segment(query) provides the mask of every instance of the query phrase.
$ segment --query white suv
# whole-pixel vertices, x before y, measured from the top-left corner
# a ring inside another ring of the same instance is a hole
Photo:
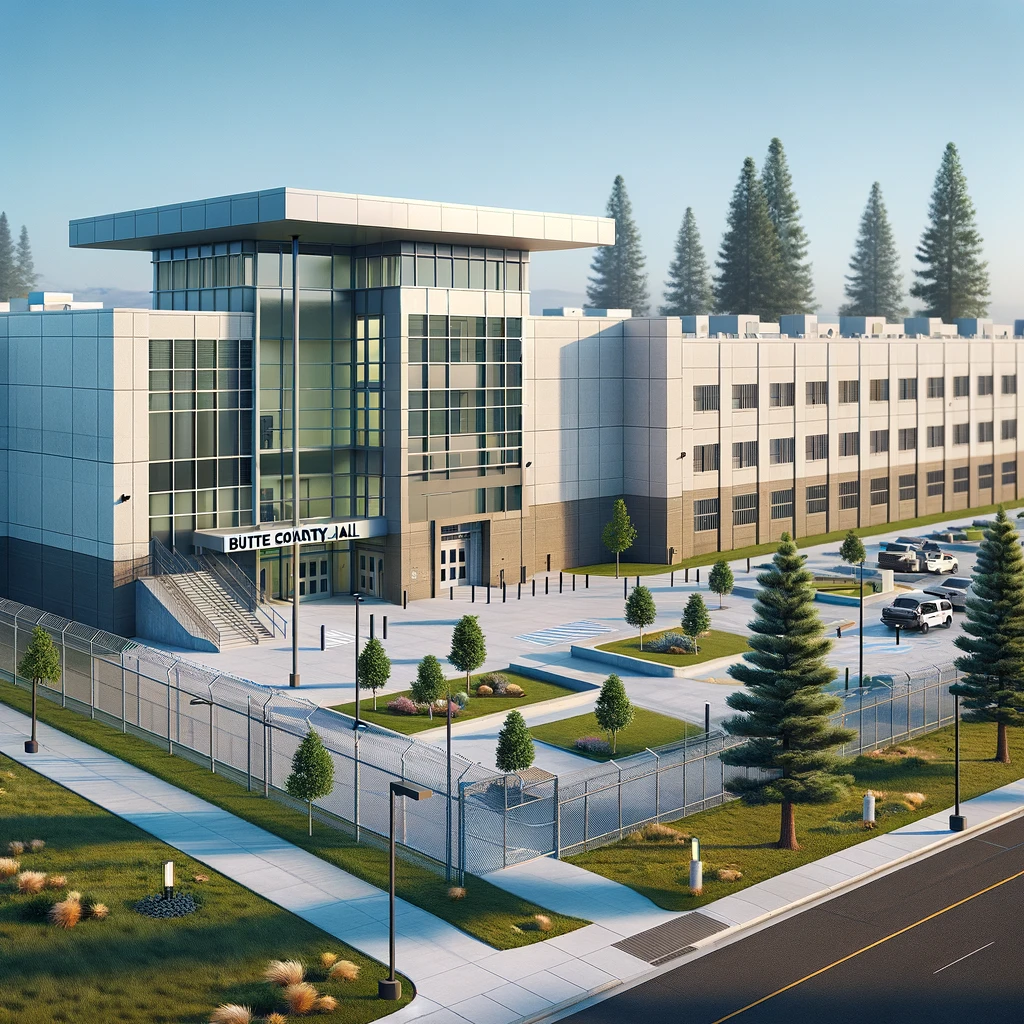
[[[894,630],[897,626],[906,629],[919,629],[922,634],[926,634],[930,628],[941,626],[949,629],[953,621],[951,601],[932,596],[921,591],[912,591],[897,596],[892,605],[882,609],[882,622]]]
[[[925,551],[923,555],[926,572],[938,574],[956,574],[959,570],[958,560],[953,556],[944,552]]]

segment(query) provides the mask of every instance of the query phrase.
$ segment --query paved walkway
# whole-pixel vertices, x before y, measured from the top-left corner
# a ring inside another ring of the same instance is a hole
[[[677,959],[659,968],[614,947],[621,939],[684,916],[663,911],[632,890],[568,863],[546,858],[490,874],[488,880],[556,912],[585,917],[594,923],[569,934],[515,950],[497,951],[400,899],[397,917],[397,963],[417,987],[417,998],[389,1019],[396,1021],[417,1019],[430,1024],[505,1024],[553,1013],[600,993],[678,965]],[[23,754],[29,718],[0,704],[0,751],[72,790],[382,962],[387,959],[387,898],[384,892],[249,823],[78,740],[40,723],[38,755]],[[695,945],[714,943],[738,931],[821,899],[952,841],[946,809],[909,825],[745,889],[701,908],[701,913],[720,921],[726,929]],[[1023,779],[962,805],[969,830],[1024,812]]]

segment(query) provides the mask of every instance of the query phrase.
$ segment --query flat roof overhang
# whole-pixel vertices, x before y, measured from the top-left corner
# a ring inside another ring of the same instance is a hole
[[[615,222],[611,218],[537,212],[285,188],[279,188],[72,220],[69,225],[70,247],[148,251],[161,248],[241,240],[284,241],[297,234],[302,242],[355,245],[398,240],[429,241],[534,251],[562,250],[615,244]]]

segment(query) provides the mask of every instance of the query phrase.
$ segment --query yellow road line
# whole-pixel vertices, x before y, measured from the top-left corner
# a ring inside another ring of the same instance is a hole
[[[964,898],[847,955],[742,1007],[716,1020],[711,1024],[722,1024],[757,1006],[770,1000],[882,944],[907,932],[1007,883],[1024,876],[1024,869],[971,895]]]

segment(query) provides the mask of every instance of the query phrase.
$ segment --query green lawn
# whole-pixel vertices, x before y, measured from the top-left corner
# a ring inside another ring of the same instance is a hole
[[[720,560],[735,561],[777,551],[779,541],[774,541],[731,550],[695,555],[671,565],[660,563],[620,563],[620,576],[656,575],[686,568],[709,566]],[[998,510],[999,505],[988,505],[970,509],[946,511],[892,523],[879,524],[857,528],[857,536],[864,537],[975,516],[989,514]],[[804,548],[844,539],[848,530],[838,530],[823,534],[797,538],[798,545]],[[569,573],[615,577],[615,562],[610,562],[564,569]],[[1012,514],[1012,508],[1007,507],[1007,512]]]
[[[636,706],[634,721],[617,736],[615,757],[620,758],[651,748],[677,742],[693,735],[703,734],[703,729],[685,721],[642,708]],[[530,728],[533,738],[597,761],[607,761],[612,755],[585,753],[575,748],[576,739],[586,736],[605,736],[603,732],[592,712]]]
[[[471,676],[470,701],[457,717],[458,722],[491,714],[502,713],[534,703],[571,695],[574,691],[558,685],[526,677],[503,669],[500,674],[524,689],[525,695],[519,698],[490,696],[475,697],[476,687],[482,676],[494,673],[481,673]],[[410,695],[409,689],[378,696],[378,710],[374,712],[372,699],[360,698],[360,716],[367,721],[407,735],[443,726],[445,722],[444,714],[434,714],[432,720],[426,713],[414,716],[390,713],[385,707],[388,702],[398,697]],[[334,706],[334,710],[352,716],[355,710],[354,702]],[[452,680],[452,693],[465,689],[465,676]]]
[[[314,837],[308,838],[305,813],[263,797],[261,791],[250,792],[225,778],[187,760],[169,755],[164,749],[41,699],[39,703],[39,719],[220,807],[383,889],[388,889],[388,856],[384,849],[357,843],[348,833],[324,825],[314,826]],[[499,949],[518,947],[574,930],[588,922],[552,913],[476,877],[467,875],[465,900],[449,901],[445,881],[427,867],[414,863],[403,863],[399,866],[397,892],[401,897]],[[30,706],[29,692],[0,680],[0,701],[25,712]],[[528,924],[535,913],[548,913],[553,926],[547,934],[529,929]]]
[[[260,979],[270,959],[297,959],[309,968],[308,976],[320,992],[338,998],[338,1009],[316,1019],[339,1024],[362,1024],[392,1012],[398,1005],[377,999],[377,981],[387,976],[387,969],[338,940],[51,781],[0,754],[0,853],[5,854],[8,841],[41,838],[47,843],[42,852],[20,854],[21,868],[66,876],[66,885],[49,893],[56,900],[73,888],[109,906],[106,920],[83,919],[73,929],[63,930],[28,915],[34,898],[16,893],[11,882],[0,883],[0,1021],[21,1024],[51,1024],[55,1022],[115,1021],[130,1024],[205,1022],[218,1003],[246,1004],[260,1015],[283,1009],[276,991]],[[163,861],[174,860],[179,891],[189,891],[202,901],[198,911],[184,918],[161,920],[138,915],[132,908],[140,898],[161,891]],[[353,983],[323,980],[318,957],[327,950],[361,965],[361,976]],[[412,984],[404,981],[403,1003],[412,998]],[[208,876],[206,883],[192,881],[198,872]]]
[[[688,910],[890,830],[953,804],[953,728],[949,727],[896,748],[906,755],[889,758],[866,756],[854,759],[852,771],[857,781],[846,800],[838,804],[797,806],[796,817],[799,851],[776,850],[780,819],[779,805],[748,807],[736,801],[684,818],[672,826],[682,834],[699,836],[705,864],[704,894],[696,898],[688,893],[689,845],[661,840],[626,840],[571,858],[574,863],[634,888],[661,907],[675,911]],[[961,725],[961,785],[964,800],[1024,777],[1024,737],[1019,730],[1010,730],[1012,765],[994,763],[996,735],[995,725]],[[877,802],[877,829],[868,832],[860,825],[862,796],[867,788],[888,793],[888,798]],[[884,812],[902,793],[923,793],[928,799],[919,811]],[[743,873],[742,880],[730,883],[714,880],[714,869],[733,866]]]
[[[836,594],[847,596],[856,597],[860,596],[861,588],[856,585],[838,585],[832,582],[824,582],[818,581],[813,584],[814,589],[820,592]],[[873,587],[868,581],[863,584],[863,593],[865,597],[873,595],[875,591]]]
[[[717,658],[739,654],[749,650],[747,640],[740,635],[724,631],[712,630],[707,636],[701,637],[698,644],[699,650],[697,654],[685,654],[681,655],[653,653],[646,648],[651,641],[669,632],[680,633],[680,627],[673,627],[667,630],[657,631],[643,634],[644,650],[640,650],[640,639],[639,635],[610,642],[597,646],[597,650],[634,657],[644,660],[680,667],[694,666]]]

